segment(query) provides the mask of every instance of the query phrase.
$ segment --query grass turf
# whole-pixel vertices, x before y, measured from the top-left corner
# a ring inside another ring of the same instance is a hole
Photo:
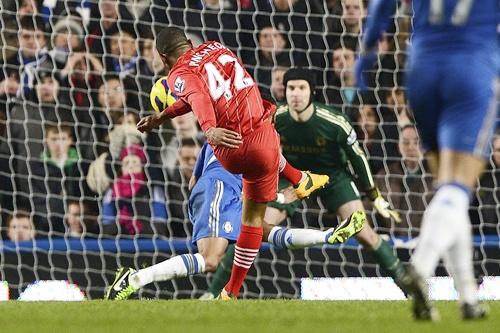
[[[253,333],[264,332],[360,332],[364,333],[385,332],[500,332],[500,302],[488,302],[491,312],[488,319],[474,322],[465,322],[459,319],[457,305],[453,302],[436,302],[442,318],[439,323],[428,323],[414,322],[410,315],[410,303],[398,301],[390,302],[359,301],[351,302],[336,301],[330,302],[287,300],[279,300],[223,302],[219,301],[209,302],[190,300],[179,301],[124,301],[120,302],[102,301],[76,302],[24,302],[14,301],[0,303],[0,327],[2,332],[142,332],[204,332],[249,332]]]

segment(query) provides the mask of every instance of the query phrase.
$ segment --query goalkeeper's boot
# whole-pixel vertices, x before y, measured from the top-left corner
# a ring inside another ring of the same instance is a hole
[[[320,175],[312,173],[309,171],[304,171],[306,177],[300,182],[294,186],[295,192],[299,199],[303,199],[309,197],[312,193],[328,184],[329,180],[329,176],[325,175]]]
[[[358,210],[353,213],[349,218],[339,224],[337,228],[333,230],[331,235],[327,235],[327,242],[330,244],[339,243],[343,243],[349,238],[355,235],[362,230],[367,220],[366,215],[364,211]]]
[[[106,293],[104,298],[108,300],[125,300],[130,298],[138,289],[130,285],[129,281],[130,275],[136,272],[136,270],[132,268],[127,268],[123,267],[123,268],[118,269],[114,281],[108,289],[107,293]]]
[[[236,297],[231,294],[230,294],[224,289],[223,288],[221,292],[216,298],[216,300],[228,301],[232,300],[236,300]]]
[[[478,303],[473,304],[467,303],[465,303],[461,305],[462,318],[465,320],[470,320],[481,319],[486,318],[489,312],[489,308],[484,304]]]
[[[429,298],[428,286],[425,280],[415,271],[414,267],[410,265],[407,269],[407,271],[402,278],[397,281],[402,288],[402,289],[407,291],[413,299],[412,311],[415,319],[425,321],[438,321],[440,318],[436,308],[433,305]]]

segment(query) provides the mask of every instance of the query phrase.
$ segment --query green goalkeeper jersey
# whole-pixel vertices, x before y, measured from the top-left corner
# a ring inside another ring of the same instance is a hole
[[[280,105],[276,113],[275,127],[280,135],[283,154],[290,163],[295,167],[302,170],[309,170],[315,173],[331,175],[332,180],[350,173],[348,166],[349,161],[362,189],[366,190],[375,187],[367,159],[357,140],[357,136],[348,118],[343,114],[323,104],[314,102],[314,114],[305,122],[297,122],[291,116],[287,105]]]

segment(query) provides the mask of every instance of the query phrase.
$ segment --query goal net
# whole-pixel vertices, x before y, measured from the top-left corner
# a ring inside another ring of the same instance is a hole
[[[373,227],[392,244],[403,261],[407,261],[415,244],[423,212],[433,194],[432,180],[425,162],[419,156],[411,158],[398,144],[405,125],[412,122],[411,110],[407,107],[402,79],[412,18],[399,11],[389,31],[379,43],[379,55],[368,93],[360,94],[355,88],[353,65],[358,52],[367,1],[357,0],[319,1],[269,0],[74,0],[54,1],[9,0],[0,2],[0,223],[2,235],[0,245],[0,279],[8,283],[12,299],[16,298],[28,285],[41,280],[65,280],[77,284],[90,299],[100,298],[113,279],[116,268],[122,266],[142,268],[176,255],[197,250],[191,243],[192,228],[187,215],[188,184],[196,155],[204,138],[191,114],[183,117],[145,136],[133,129],[139,118],[152,113],[148,95],[153,83],[166,73],[154,49],[154,38],[163,27],[175,26],[183,28],[195,46],[207,40],[218,40],[235,52],[255,79],[264,97],[280,102],[284,99],[283,75],[287,68],[301,66],[311,69],[316,75],[316,99],[349,115],[368,158],[376,181],[383,194],[401,213],[404,222],[397,225],[376,215],[367,201],[366,205]],[[244,285],[243,297],[273,297],[297,298],[301,296],[301,279],[312,277],[341,278],[374,278],[386,275],[354,239],[341,246],[325,246],[289,251],[264,245]],[[499,275],[499,201],[497,161],[492,158],[474,194],[471,215],[474,225],[475,269],[478,277]],[[205,291],[213,275],[207,274],[150,285],[141,291],[140,297],[195,298]],[[337,225],[336,212],[328,212],[319,198],[305,200],[286,222],[287,226],[325,229]],[[441,265],[436,274],[447,275]]]

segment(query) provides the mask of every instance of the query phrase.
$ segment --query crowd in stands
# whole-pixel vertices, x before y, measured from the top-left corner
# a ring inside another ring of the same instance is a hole
[[[283,76],[288,68],[302,66],[315,70],[317,80],[316,99],[350,115],[381,192],[403,216],[403,223],[395,225],[372,214],[373,223],[379,230],[395,235],[414,236],[418,234],[422,214],[433,193],[432,177],[423,157],[412,115],[406,103],[403,79],[411,18],[403,15],[396,18],[392,27],[379,44],[379,58],[370,82],[370,92],[362,93],[357,90],[353,69],[359,44],[368,1],[362,0],[74,0],[49,1],[33,0],[3,0],[0,9],[0,220],[3,238],[18,241],[29,240],[35,237],[190,237],[191,230],[187,212],[188,185],[196,157],[204,138],[192,113],[177,118],[160,129],[144,135],[134,129],[138,119],[151,112],[149,92],[155,80],[168,73],[155,51],[154,39],[161,28],[170,25],[182,26],[196,46],[206,40],[218,40],[235,52],[243,61],[261,89],[263,96],[278,103],[284,100]],[[500,196],[499,188],[500,136],[495,136],[492,158],[476,192],[471,212],[475,232],[499,234]]]

